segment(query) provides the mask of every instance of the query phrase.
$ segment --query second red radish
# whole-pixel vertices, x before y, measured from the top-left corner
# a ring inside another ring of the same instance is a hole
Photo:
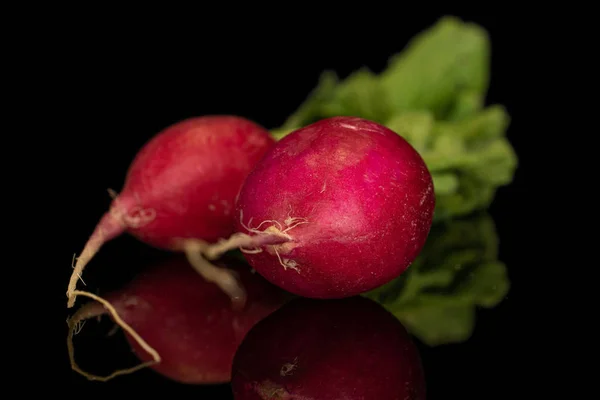
[[[245,178],[274,141],[267,130],[255,123],[244,118],[235,116],[204,116],[184,120],[173,125],[160,132],[139,151],[129,168],[122,192],[116,194],[108,212],[102,217],[78,258],[68,286],[68,308],[74,305],[76,285],[85,267],[104,243],[126,232],[148,244],[162,249],[185,252],[190,255],[190,262],[202,276],[220,286],[237,305],[243,305],[245,295],[244,290],[230,271],[212,266],[197,255],[203,243],[231,235],[234,230],[234,213],[235,199]]]

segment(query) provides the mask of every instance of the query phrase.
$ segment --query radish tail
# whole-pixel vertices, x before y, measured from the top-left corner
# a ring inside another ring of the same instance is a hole
[[[125,231],[125,225],[119,222],[113,212],[109,211],[102,218],[96,227],[93,233],[86,244],[80,256],[78,257],[68,285],[67,294],[68,300],[67,307],[72,308],[76,299],[76,290],[77,282],[80,278],[85,267],[99,250],[103,244],[121,234]]]
[[[239,310],[243,309],[246,303],[247,296],[245,289],[239,280],[236,272],[229,269],[215,266],[203,256],[203,251],[209,244],[198,240],[189,239],[185,241],[183,248],[187,258],[192,267],[207,281],[215,283],[218,287],[230,297],[234,309]]]
[[[252,236],[242,233],[233,234],[229,239],[221,240],[215,244],[211,244],[198,240],[189,239],[184,241],[183,249],[192,267],[206,280],[214,283],[222,289],[231,299],[233,308],[237,310],[243,309],[245,305],[247,296],[246,291],[234,271],[213,265],[209,260],[216,260],[228,251],[238,248],[254,248],[266,245],[274,245],[287,242],[292,239],[284,233],[277,231]]]

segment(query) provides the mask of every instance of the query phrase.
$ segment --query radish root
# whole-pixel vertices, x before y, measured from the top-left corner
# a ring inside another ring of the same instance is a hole
[[[220,240],[216,243],[208,246],[203,250],[203,254],[210,260],[214,260],[219,258],[226,252],[237,248],[256,249],[266,245],[275,245],[285,243],[293,240],[290,236],[273,226],[271,226],[264,231],[256,231],[257,235],[252,236],[242,233],[234,233],[228,240]]]
[[[228,239],[223,239],[213,244],[198,240],[188,239],[183,242],[183,249],[192,267],[206,280],[214,283],[222,289],[231,299],[233,308],[237,310],[243,309],[245,305],[247,296],[245,289],[239,281],[237,274],[233,271],[226,268],[218,267],[209,262],[219,258],[228,251],[238,248],[250,247],[251,248],[258,248],[264,245],[271,245],[284,243],[291,240],[290,236],[281,232],[273,226],[267,229],[259,235],[252,236],[242,233],[235,233]]]
[[[94,294],[85,291],[75,290],[72,294],[88,297],[100,303],[103,307],[98,307],[98,303],[90,303],[91,306],[86,305],[81,308],[70,318],[66,321],[69,327],[69,333],[67,339],[67,345],[71,367],[75,371],[84,376],[89,380],[105,382],[119,375],[129,374],[154,364],[160,363],[161,358],[157,351],[144,341],[134,329],[121,319],[116,310],[108,301]],[[73,337],[80,331],[83,323],[88,319],[103,315],[108,311],[120,327],[135,339],[144,350],[152,356],[153,360],[142,363],[134,367],[118,370],[107,376],[99,376],[88,373],[82,370],[77,364],[74,357]]]
[[[68,302],[66,307],[70,308],[73,307],[76,299],[76,288],[78,280],[83,280],[81,276],[84,269],[88,262],[93,258],[105,241],[105,234],[103,229],[99,228],[95,234],[88,240],[80,256],[76,258],[76,263],[73,269],[72,275],[71,275],[67,291]]]
[[[247,297],[246,291],[239,281],[238,275],[235,271],[225,268],[215,266],[203,256],[204,252],[209,245],[208,243],[198,240],[193,240],[189,239],[184,242],[183,248],[188,260],[193,268],[206,280],[214,283],[230,297],[234,309],[239,310],[243,309],[246,303]]]
[[[212,244],[200,240],[186,239],[182,241],[182,247],[192,267],[205,279],[216,284],[231,298],[233,309],[240,310],[245,306],[247,295],[245,289],[239,281],[237,274],[231,270],[215,266],[210,262],[218,259],[227,252],[238,248],[243,252],[249,254],[256,254],[262,252],[261,246],[274,246],[289,242],[293,240],[287,232],[297,226],[309,222],[304,218],[293,218],[289,216],[284,222],[285,228],[276,220],[264,220],[255,228],[251,228],[252,218],[248,221],[248,225],[243,224],[243,213],[240,212],[240,223],[246,230],[254,235],[239,232],[232,235],[227,239],[222,239]],[[288,260],[283,261],[275,248],[280,264],[286,268],[292,268],[299,272],[295,264]],[[272,223],[265,230],[258,230],[266,223]]]
[[[121,234],[127,229],[136,229],[151,222],[155,218],[156,214],[155,210],[151,209],[145,209],[138,205],[128,210],[119,206],[116,192],[109,190],[109,194],[113,197],[114,204],[106,214],[104,215],[86,244],[80,256],[76,258],[76,263],[70,279],[67,291],[68,302],[67,307],[72,308],[76,299],[74,292],[76,289],[77,281],[81,279],[82,274],[85,267],[106,242]]]

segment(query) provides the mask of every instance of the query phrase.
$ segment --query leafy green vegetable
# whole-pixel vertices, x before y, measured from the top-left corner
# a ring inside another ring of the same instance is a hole
[[[341,115],[353,115],[382,123],[405,138],[421,153],[433,176],[436,198],[435,220],[441,220],[464,215],[488,207],[495,195],[497,188],[512,182],[518,159],[505,135],[511,118],[501,105],[483,106],[489,80],[489,42],[487,33],[479,26],[451,17],[444,17],[431,27],[413,38],[402,52],[392,57],[385,71],[377,75],[366,69],[356,71],[344,80],[339,80],[335,73],[327,71],[323,74],[318,85],[296,112],[292,114],[282,126],[271,131],[274,137],[280,139],[294,130],[323,118]]]
[[[443,17],[433,26],[417,35],[410,41],[403,51],[391,58],[385,71],[378,75],[363,67],[341,81],[334,71],[324,71],[318,85],[296,112],[290,116],[279,129],[286,131],[307,125],[320,119],[340,115],[358,116],[382,123],[404,111],[429,110],[436,119],[456,120],[471,115],[482,107],[488,87],[489,77],[489,59],[490,49],[488,36],[484,29],[474,24],[465,23],[454,17]]]
[[[403,275],[387,284],[364,295],[377,301],[399,318],[412,333],[425,343],[432,346],[463,341],[470,337],[475,323],[475,311],[477,307],[494,307],[506,296],[510,285],[505,266],[498,259],[498,241],[493,222],[490,216],[484,213],[478,213],[468,217],[435,223],[422,253]]]
[[[490,47],[487,32],[475,24],[465,23],[454,17],[443,17],[432,27],[413,38],[405,49],[390,60],[387,70],[382,73],[381,78],[382,85],[387,89],[387,96],[393,113],[423,109],[430,110],[437,119],[454,119],[478,110],[482,104],[489,85],[489,63]]]
[[[433,176],[436,199],[435,219],[439,220],[466,215],[476,210],[480,210],[489,206],[498,187],[511,183],[517,164],[517,156],[504,134],[509,124],[509,118],[504,108],[500,106],[491,106],[467,118],[457,121],[436,121],[431,113],[427,111],[403,113],[389,120],[386,125],[409,141],[421,155]]]

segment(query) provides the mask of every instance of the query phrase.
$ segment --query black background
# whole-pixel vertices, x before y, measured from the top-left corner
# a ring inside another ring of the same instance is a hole
[[[208,114],[236,114],[252,119],[268,128],[276,127],[300,104],[315,85],[322,70],[333,69],[343,76],[364,65],[377,72],[384,67],[389,56],[400,51],[410,37],[434,23],[443,13],[393,15],[382,19],[378,13],[287,21],[287,13],[274,16],[266,21],[214,19],[204,11],[194,23],[171,20],[167,23],[145,21],[143,29],[132,25],[130,20],[100,22],[82,19],[55,28],[60,38],[50,44],[58,54],[53,92],[60,109],[57,114],[67,135],[63,136],[65,154],[60,154],[62,177],[69,194],[63,197],[65,234],[61,236],[61,252],[56,263],[69,264],[74,253],[79,252],[96,222],[109,204],[107,188],[119,189],[133,155],[153,135],[164,127],[189,116]],[[492,43],[492,78],[487,102],[504,104],[513,118],[508,136],[516,150],[520,160],[513,184],[499,190],[491,210],[500,238],[500,258],[508,267],[513,289],[497,308],[479,311],[475,333],[467,343],[431,349],[420,345],[428,382],[429,399],[492,399],[507,396],[523,383],[530,368],[527,326],[531,323],[522,306],[528,296],[526,286],[538,268],[521,249],[527,235],[522,226],[532,198],[526,194],[532,174],[528,168],[533,158],[533,143],[528,133],[528,99],[522,88],[530,72],[522,57],[530,51],[524,44],[538,33],[526,30],[525,18],[503,17],[494,13],[483,15],[448,11],[447,13],[478,23],[488,30]],[[106,383],[90,382],[70,370],[64,344],[65,324],[55,344],[60,363],[55,363],[53,386],[64,392],[111,395],[130,388],[135,395],[146,395],[161,387],[174,397],[229,398],[227,386],[210,388],[186,387],[167,381],[147,370]],[[83,278],[92,286],[108,290],[133,276],[138,260],[151,259],[156,253],[129,237],[121,237],[109,244],[88,267]],[[102,341],[100,334],[86,333],[95,348],[79,344],[78,353],[82,366],[92,370],[108,366],[121,367],[136,360],[122,356],[128,349],[116,340]],[[68,314],[64,292],[71,270],[61,267],[59,289],[52,296],[62,308],[61,323]]]

